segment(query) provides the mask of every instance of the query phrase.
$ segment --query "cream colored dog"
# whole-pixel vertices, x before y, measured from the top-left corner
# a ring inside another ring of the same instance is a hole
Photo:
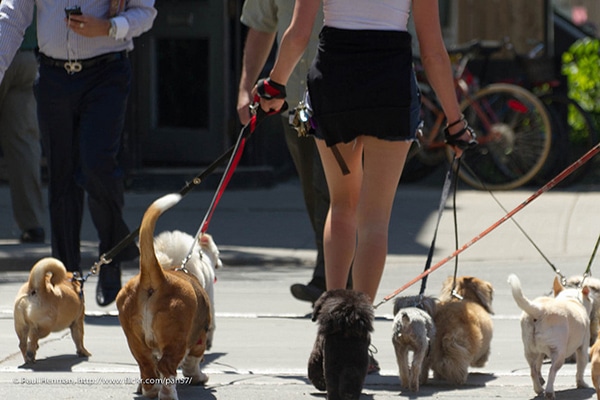
[[[444,283],[434,318],[434,322],[437,331],[431,350],[431,367],[437,379],[444,379],[450,383],[459,385],[466,383],[468,376],[468,367],[483,367],[489,358],[490,348],[493,332],[492,313],[493,288],[490,283],[475,277],[463,276],[457,278],[454,292],[452,292],[453,278],[449,277]]]
[[[52,332],[56,332],[70,328],[72,338],[76,346],[77,354],[81,357],[88,357],[92,355],[85,348],[83,343],[84,329],[84,301],[80,281],[73,279],[73,274],[67,271],[62,262],[54,258],[48,257],[40,260],[31,269],[28,281],[20,289],[16,297],[14,305],[14,325],[19,341],[19,347],[22,353],[25,363],[34,363],[39,339],[46,337]]]
[[[181,365],[184,376],[189,377],[192,384],[205,384],[209,378],[200,370],[199,364],[203,359],[207,343],[207,336],[211,321],[210,301],[198,278],[184,270],[164,270],[158,262],[154,247],[154,232],[156,221],[162,213],[177,203],[182,197],[177,194],[171,194],[158,199],[149,207],[144,215],[140,228],[140,273],[130,280],[119,293],[116,300],[120,321],[128,342],[129,347],[139,366],[141,377],[141,393],[145,396],[151,398],[158,396],[161,400],[178,398],[175,386],[177,379],[177,368]]]
[[[181,231],[176,230],[174,231],[165,231],[155,237],[154,242],[156,255],[159,263],[164,269],[173,269],[181,266],[183,261],[188,255],[193,245],[193,250],[190,257],[185,266],[188,271],[196,276],[207,293],[211,304],[211,326],[208,333],[207,346],[208,351],[212,346],[214,334],[216,326],[215,316],[214,285],[216,279],[215,270],[222,267],[222,262],[219,257],[220,253],[211,235],[206,233],[202,234],[199,239],[199,247],[194,237]]]
[[[600,400],[600,338],[597,334],[597,338],[590,351],[591,365],[591,376],[594,388],[596,392],[597,396],[597,400]]]
[[[587,276],[584,280],[582,275],[570,276],[566,281],[566,287],[573,287],[577,288],[582,286],[583,282],[590,290],[590,297],[592,300],[592,309],[590,315],[590,346],[596,342],[598,331],[600,328],[600,279]]]
[[[523,311],[521,318],[522,339],[524,346],[525,357],[530,367],[534,390],[538,394],[544,393],[544,380],[541,374],[542,363],[546,356],[550,358],[551,364],[545,390],[545,399],[555,399],[553,384],[557,373],[564,363],[565,357],[575,352],[577,365],[576,378],[577,388],[583,388],[588,387],[583,378],[584,371],[588,361],[589,331],[589,317],[592,306],[589,294],[589,289],[585,286],[580,289],[563,287],[557,277],[554,281],[554,291],[555,297],[539,297],[531,301],[523,295],[519,279],[516,275],[511,274],[508,279],[516,303]]]

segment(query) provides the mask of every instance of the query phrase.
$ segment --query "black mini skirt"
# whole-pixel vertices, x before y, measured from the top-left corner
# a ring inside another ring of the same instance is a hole
[[[347,143],[353,141],[357,136],[366,135],[388,140],[410,140],[414,135],[410,130],[410,121],[412,62],[411,35],[405,31],[349,30],[324,26],[320,34],[320,41],[317,54],[310,68],[307,81],[315,128],[315,136],[324,139],[329,147],[340,142]]]

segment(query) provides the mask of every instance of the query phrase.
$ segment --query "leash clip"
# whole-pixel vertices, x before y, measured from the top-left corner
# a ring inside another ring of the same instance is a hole
[[[454,288],[451,293],[452,296],[460,300],[463,300],[464,299],[463,296],[461,296]]]
[[[99,270],[99,268],[103,265],[110,264],[112,261],[112,259],[108,259],[106,258],[106,254],[102,254],[104,255],[101,255],[99,261],[95,262],[90,271],[91,274],[94,275],[98,274]]]
[[[257,110],[259,106],[260,103],[258,101],[254,101],[253,103],[249,105],[249,110],[251,115],[254,116],[257,114]]]

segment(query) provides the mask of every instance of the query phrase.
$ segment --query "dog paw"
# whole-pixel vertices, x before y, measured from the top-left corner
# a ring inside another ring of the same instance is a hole
[[[77,351],[77,355],[80,357],[86,358],[92,356],[92,354],[84,348],[84,349],[79,350]]]
[[[200,374],[193,376],[189,377],[190,381],[190,385],[196,385],[194,386],[204,385],[208,382],[209,378],[208,375],[204,374],[205,373],[200,373]]]
[[[27,364],[31,364],[35,363],[35,353],[31,351],[27,351],[26,354],[25,359],[25,363]]]
[[[586,382],[582,381],[578,381],[577,384],[577,388],[580,389],[589,388],[589,386]]]
[[[140,393],[144,396],[148,398],[155,398],[159,396],[159,392],[161,391],[161,386],[160,384],[148,385],[145,386],[140,384],[138,388],[138,393]],[[141,386],[141,391],[140,389]]]
[[[555,393],[553,392],[546,392],[544,398],[547,400],[555,400]]]

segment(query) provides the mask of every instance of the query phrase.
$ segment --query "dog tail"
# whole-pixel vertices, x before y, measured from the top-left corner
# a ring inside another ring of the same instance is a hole
[[[538,318],[542,315],[542,311],[539,307],[524,296],[521,287],[520,281],[515,274],[511,274],[508,278],[508,282],[512,289],[512,293],[513,297],[519,308],[520,308],[527,314],[533,318]]]
[[[29,279],[29,285],[30,291],[34,290],[38,291],[46,287],[46,275],[51,274],[49,285],[54,286],[63,281],[67,278],[67,272],[63,263],[58,259],[50,257],[45,257],[38,261],[33,267],[30,272]],[[52,288],[48,288],[48,290],[52,290]]]
[[[159,263],[155,253],[154,244],[154,233],[157,220],[164,212],[179,202],[182,196],[179,194],[168,194],[158,199],[151,204],[144,214],[140,228],[139,238],[140,254],[140,285],[151,287],[159,285],[165,278],[164,273]]]

